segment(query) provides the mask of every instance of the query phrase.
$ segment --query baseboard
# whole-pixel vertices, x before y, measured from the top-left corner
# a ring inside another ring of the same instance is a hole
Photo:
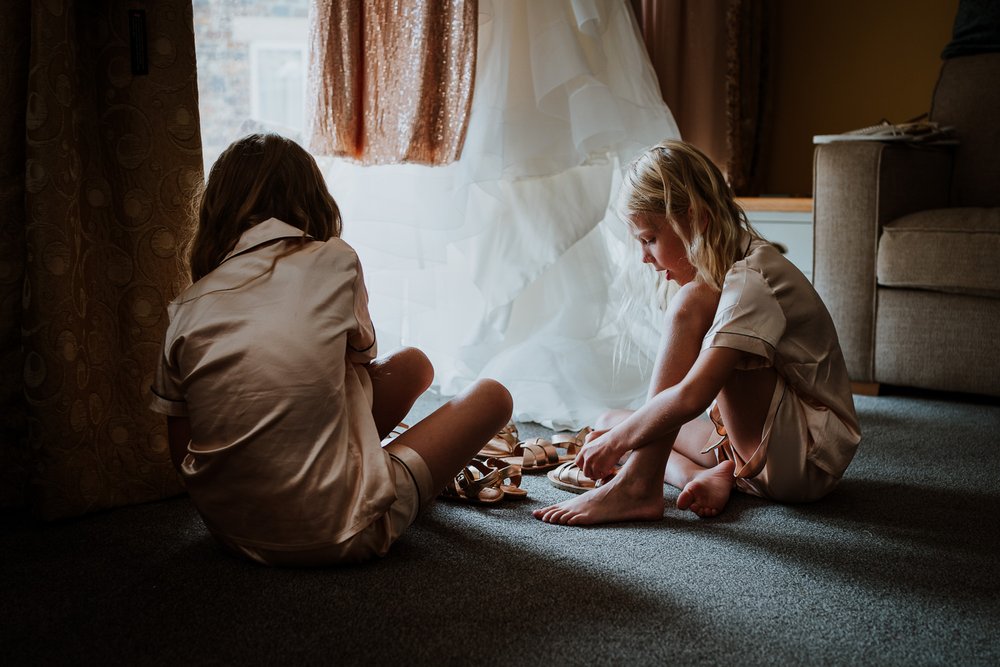
[[[852,393],[867,396],[878,396],[880,392],[880,383],[874,382],[851,382]]]

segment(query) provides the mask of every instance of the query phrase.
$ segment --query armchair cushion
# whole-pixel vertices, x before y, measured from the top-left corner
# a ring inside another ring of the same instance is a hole
[[[877,281],[880,286],[914,288],[944,292],[1000,298],[1000,273],[996,265],[1000,252],[1000,208],[950,208],[915,212],[884,224],[877,252]]]

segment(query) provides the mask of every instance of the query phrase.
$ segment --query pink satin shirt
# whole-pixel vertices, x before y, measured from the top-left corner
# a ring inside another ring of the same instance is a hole
[[[191,498],[211,532],[222,541],[270,549],[299,549],[341,543],[381,516],[396,498],[388,456],[382,449],[371,412],[372,384],[363,364],[375,358],[376,345],[360,263],[353,249],[337,237],[324,242],[303,237],[302,231],[274,218],[248,229],[220,266],[184,291],[168,306],[169,321],[150,408],[167,415],[188,417],[193,435],[180,472]]]

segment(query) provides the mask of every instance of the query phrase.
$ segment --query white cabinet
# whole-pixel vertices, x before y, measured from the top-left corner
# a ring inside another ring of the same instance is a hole
[[[751,223],[764,237],[787,248],[786,256],[794,264],[812,281],[813,242],[812,229],[812,200],[808,198],[739,198],[738,203],[744,208]]]

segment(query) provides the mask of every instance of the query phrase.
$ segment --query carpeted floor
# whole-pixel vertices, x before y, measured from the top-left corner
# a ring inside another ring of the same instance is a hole
[[[568,496],[540,476],[526,479],[529,500],[490,508],[438,503],[415,524],[384,560],[363,566],[307,571],[266,569],[232,559],[215,548],[185,496],[45,526],[7,520],[2,531],[0,649],[4,664],[351,664],[922,665],[997,665],[1000,657],[1000,405],[922,396],[856,397],[865,439],[840,488],[818,504],[785,507],[738,494],[721,517],[705,521],[672,508],[677,491],[666,487],[667,510],[661,522],[588,528],[551,527],[532,518],[529,510]],[[418,406],[414,418],[434,407],[432,397]],[[526,424],[522,438],[541,431]]]

